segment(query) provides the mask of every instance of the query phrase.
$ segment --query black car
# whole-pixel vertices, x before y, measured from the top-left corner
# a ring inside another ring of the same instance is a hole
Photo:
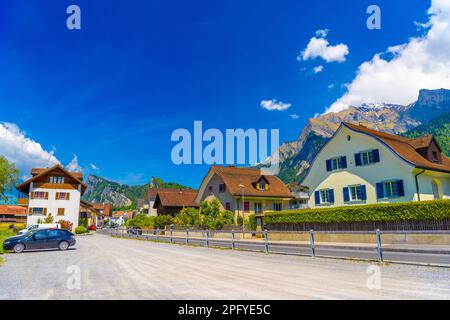
[[[73,234],[67,230],[61,229],[39,229],[37,230],[29,231],[22,235],[6,238],[3,244],[3,250],[12,250],[17,253],[21,253],[25,250],[46,249],[52,249],[57,248],[61,250],[67,250],[71,246],[75,245],[76,241]]]

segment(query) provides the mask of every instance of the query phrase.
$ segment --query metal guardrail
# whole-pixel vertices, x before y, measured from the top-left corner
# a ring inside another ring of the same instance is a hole
[[[382,239],[382,234],[450,234],[450,231],[431,231],[427,232],[423,231],[409,231],[405,232],[395,231],[390,231],[384,232],[377,230],[372,232],[366,231],[320,231],[310,230],[309,232],[275,231],[208,230],[191,229],[187,228],[183,230],[167,229],[151,229],[147,230],[131,229],[104,229],[99,232],[111,235],[111,236],[186,245],[203,246],[207,248],[214,247],[236,250],[257,251],[267,253],[277,253],[286,254],[305,255],[313,257],[320,256],[331,256],[329,255],[317,254],[327,250],[333,254],[341,250],[342,254],[348,254],[353,250],[368,257],[364,260],[377,260],[381,262],[385,261],[385,251],[391,253],[401,253],[403,249],[383,248]],[[318,246],[315,237],[320,234],[351,234],[358,235],[362,234],[371,235],[375,237],[373,245],[360,246],[347,243],[342,243],[342,245],[336,245],[320,243]],[[269,241],[270,233],[275,234],[292,234],[292,233],[308,235],[309,241],[282,241]],[[444,252],[436,250],[437,253],[449,255],[448,259],[450,264],[450,248]],[[406,251],[416,253],[428,253],[423,250],[418,249],[414,251]],[[332,255],[335,257],[343,257],[340,255]]]

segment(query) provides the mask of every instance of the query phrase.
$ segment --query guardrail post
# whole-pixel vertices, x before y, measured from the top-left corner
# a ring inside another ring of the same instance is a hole
[[[156,231],[157,231],[157,242],[159,242],[160,231],[159,227]]]
[[[383,262],[382,242],[381,237],[381,232],[378,228],[376,231],[377,248],[378,256],[380,262]]]
[[[232,238],[231,247],[233,251],[235,248],[235,230],[232,230]]]
[[[206,230],[205,235],[205,242],[207,249],[209,246],[209,230]]]
[[[264,249],[265,253],[269,253],[268,237],[268,231],[266,230],[264,230]]]
[[[170,243],[173,243],[173,229],[171,226],[170,231]]]
[[[314,230],[311,229],[310,232],[310,249],[311,257],[315,257],[315,249],[314,234]]]
[[[186,231],[186,245],[190,244],[189,243],[189,228],[187,228]]]

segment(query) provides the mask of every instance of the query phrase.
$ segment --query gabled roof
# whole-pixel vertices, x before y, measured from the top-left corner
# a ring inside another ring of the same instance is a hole
[[[242,195],[242,191],[244,192],[244,196],[251,197],[287,198],[294,198],[288,187],[277,177],[273,175],[264,174],[260,169],[237,167],[232,166],[228,167],[220,166],[212,166],[210,169],[222,179],[225,184],[228,191],[234,196],[238,197]],[[269,185],[269,190],[260,190],[255,187],[255,185],[261,178],[265,179]],[[240,186],[241,184],[243,187],[243,191]]]
[[[197,207],[200,205],[195,201],[197,194],[198,190],[184,189],[159,189],[156,196],[155,205],[159,200],[162,206],[167,207]]]
[[[101,215],[102,215],[102,213],[92,205],[92,204],[82,200],[80,200],[80,208],[84,208],[94,211],[96,214]]]
[[[82,182],[83,175],[80,173],[67,171],[64,167],[59,164],[57,164],[52,167],[46,169],[42,168],[36,168],[32,169],[32,173],[35,172],[35,175],[21,184],[16,187],[17,189],[21,191],[27,188],[28,188],[30,183],[37,180],[41,177],[57,169],[61,170],[62,172],[73,179],[78,183],[81,185],[82,191],[81,193],[83,194],[86,188],[86,185]]]
[[[386,145],[400,157],[414,166],[418,168],[444,172],[450,172],[450,159],[443,154],[442,155],[442,163],[438,163],[432,162],[422,156],[417,150],[419,149],[428,147],[433,140],[441,151],[437,142],[432,135],[428,135],[414,139],[410,139],[396,135],[386,133],[370,129],[364,126],[356,125],[345,122],[341,123],[351,130],[367,134],[376,138]]]

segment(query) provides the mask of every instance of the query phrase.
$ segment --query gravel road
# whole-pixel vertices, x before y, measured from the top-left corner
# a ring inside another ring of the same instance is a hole
[[[279,255],[267,255],[260,253],[190,247],[126,239],[112,238],[106,235],[97,234],[93,236],[78,237],[75,248],[66,252],[52,251],[30,252],[6,255],[4,265],[0,267],[0,299],[450,299],[450,269],[402,265],[386,265],[380,267],[380,278],[373,274],[377,267],[364,262]]]

